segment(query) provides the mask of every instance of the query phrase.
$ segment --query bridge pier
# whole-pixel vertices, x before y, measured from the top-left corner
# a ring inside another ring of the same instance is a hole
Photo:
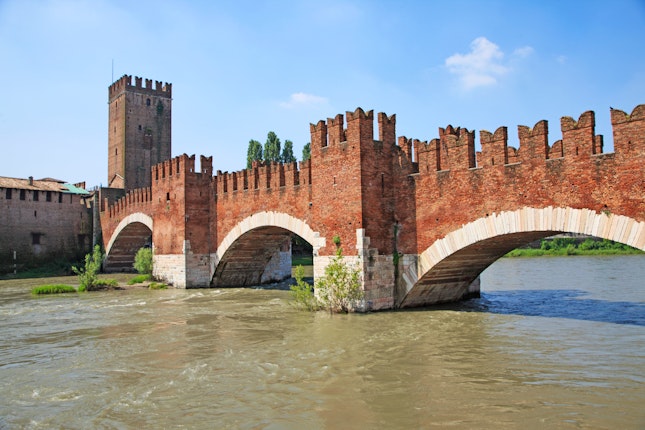
[[[419,255],[411,254],[385,255],[379,254],[377,249],[370,247],[370,238],[365,235],[365,229],[356,229],[358,255],[344,255],[344,262],[349,267],[356,267],[360,270],[365,300],[363,311],[372,311],[394,309],[402,307],[429,306],[436,304],[461,301],[480,296],[480,280],[478,276],[473,280],[466,276],[434,280],[432,286],[424,290],[415,300],[411,300],[408,294],[419,281],[418,265]],[[335,256],[324,256],[314,255],[314,277],[319,278],[325,276],[325,269]],[[453,267],[454,270],[462,270],[457,267]]]
[[[210,270],[210,254],[195,254],[190,251],[190,241],[186,240],[184,243],[184,253],[180,254],[174,254],[158,255],[153,251],[153,277],[166,283],[171,284],[176,288],[204,288],[209,286],[211,277]]]

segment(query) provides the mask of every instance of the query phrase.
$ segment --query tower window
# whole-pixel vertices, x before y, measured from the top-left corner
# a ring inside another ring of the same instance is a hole
[[[142,130],[142,127],[139,123],[138,128],[138,130]]]
[[[52,200],[51,191],[47,191],[46,194],[46,200],[47,202],[51,202]]]
[[[20,200],[25,200],[26,197],[25,196],[26,194],[24,189],[21,189],[20,192]]]
[[[40,245],[41,241],[41,233],[32,233],[32,245]]]
[[[38,201],[39,199],[39,192],[37,191],[33,191],[33,201]]]
[[[12,189],[8,188],[6,190],[6,199],[8,200],[12,198]]]
[[[58,195],[58,202],[61,203],[62,203],[63,195],[64,194],[60,193]]]
[[[150,98],[147,98],[146,101],[146,106],[150,106],[151,105],[151,101]]]

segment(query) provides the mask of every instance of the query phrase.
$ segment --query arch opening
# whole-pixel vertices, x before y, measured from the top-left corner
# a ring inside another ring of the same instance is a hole
[[[549,208],[525,208],[512,212],[505,212],[482,218],[463,226],[434,243],[419,255],[418,264],[410,268],[403,276],[405,288],[397,301],[399,307],[414,307],[456,301],[479,295],[479,275],[495,261],[513,249],[544,238],[562,233],[576,233],[610,240],[637,248],[645,250],[645,222],[618,215],[599,213],[584,209],[547,207]]]
[[[307,244],[313,256],[317,255],[318,249],[324,245],[325,239],[320,237],[306,222],[285,213],[275,212],[258,212],[244,219],[232,228],[220,243],[216,252],[211,255],[211,286],[230,287],[239,287],[257,285],[284,280],[291,277],[291,257],[293,237],[297,237],[303,242]]]
[[[430,304],[452,302],[476,296],[478,294],[468,294],[469,288],[478,278],[483,271],[497,260],[512,250],[537,240],[557,234],[557,232],[548,231],[544,232],[534,232],[518,233],[495,237],[475,243],[459,250],[436,264],[421,277],[401,302],[400,307],[415,307]]]
[[[103,267],[105,272],[134,272],[134,261],[136,253],[140,248],[152,246],[152,231],[146,224],[139,222],[131,222],[116,232],[107,249]]]
[[[247,287],[286,281],[292,277],[292,266],[295,248],[299,249],[296,255],[302,260],[311,261],[312,253],[312,246],[299,236],[284,228],[275,226],[266,226],[256,228],[246,232],[237,238],[228,248],[220,260],[215,269],[211,282],[212,287]]]

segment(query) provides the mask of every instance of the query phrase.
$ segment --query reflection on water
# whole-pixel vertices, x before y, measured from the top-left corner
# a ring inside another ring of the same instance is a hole
[[[255,289],[138,291],[103,292],[68,296],[34,298],[29,295],[29,286],[0,281],[0,428],[328,428],[423,428],[452,426],[458,428],[644,428],[645,380],[645,303],[645,257],[503,259],[482,275],[483,298],[461,304],[402,312],[387,312],[362,315],[335,315],[299,312],[290,307],[288,291]]]
[[[566,290],[555,289],[551,290],[512,290],[488,292],[484,292],[480,300],[472,300],[467,303],[443,307],[463,310],[495,313],[499,314],[533,316],[557,318],[564,318],[620,324],[645,325],[645,303],[641,302],[621,301],[611,301],[589,298],[587,292],[580,290]]]

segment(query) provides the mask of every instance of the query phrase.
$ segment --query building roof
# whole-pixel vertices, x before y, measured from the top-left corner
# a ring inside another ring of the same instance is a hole
[[[65,183],[59,180],[50,178],[46,178],[38,180],[17,178],[4,177],[0,176],[0,188],[22,189],[29,190],[48,191],[77,194],[90,194],[88,191],[71,184]]]

